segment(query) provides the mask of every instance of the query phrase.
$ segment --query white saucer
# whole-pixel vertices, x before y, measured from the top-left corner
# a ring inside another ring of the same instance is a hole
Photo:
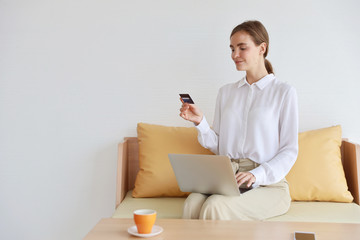
[[[162,231],[163,233],[163,228],[159,226],[155,225],[153,226],[152,231],[151,233],[147,234],[142,234],[138,233],[137,227],[135,225],[129,228],[128,229],[128,233],[135,236],[140,237],[145,237],[143,238],[151,237],[155,236],[161,233]]]

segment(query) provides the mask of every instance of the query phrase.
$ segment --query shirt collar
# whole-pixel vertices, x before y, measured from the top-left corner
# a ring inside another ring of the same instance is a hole
[[[265,88],[271,81],[275,79],[275,78],[274,74],[269,74],[264,77],[253,84],[256,86],[261,90]],[[250,85],[246,80],[246,76],[240,80],[238,84],[238,88],[239,88],[246,84],[246,85],[250,86]]]

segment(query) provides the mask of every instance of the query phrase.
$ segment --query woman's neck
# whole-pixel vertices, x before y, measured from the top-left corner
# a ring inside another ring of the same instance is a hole
[[[265,67],[265,65],[263,65],[257,69],[251,70],[246,71],[246,79],[247,81],[250,85],[258,81],[267,75],[268,75],[268,73]]]

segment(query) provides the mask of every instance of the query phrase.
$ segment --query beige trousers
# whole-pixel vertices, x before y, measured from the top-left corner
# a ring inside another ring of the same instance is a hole
[[[188,219],[207,219],[230,220],[234,219],[247,220],[262,220],[286,213],[290,207],[291,199],[288,186],[287,181],[284,179],[275,184],[264,186],[260,186],[245,192],[238,196],[208,195],[197,193],[191,193],[185,201],[183,212],[183,218]],[[250,171],[259,165],[248,159],[234,159],[232,162],[234,173],[237,171]]]

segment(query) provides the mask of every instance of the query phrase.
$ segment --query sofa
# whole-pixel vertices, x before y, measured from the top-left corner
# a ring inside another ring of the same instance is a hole
[[[319,198],[314,200],[297,200],[294,192],[292,196],[293,200],[289,210],[286,214],[268,219],[264,221],[283,221],[306,222],[326,222],[349,223],[360,224],[360,206],[359,193],[360,187],[359,183],[360,169],[360,145],[341,138],[340,141],[339,154],[341,154],[341,166],[345,175],[348,190],[352,197],[350,202],[343,202],[335,200],[319,200]],[[116,189],[116,208],[112,218],[131,218],[132,214],[135,209],[146,208],[155,209],[159,218],[181,218],[183,206],[186,196],[176,196],[134,197],[134,188],[138,172],[140,168],[139,161],[139,153],[144,154],[139,151],[139,145],[142,146],[144,139],[140,140],[138,124],[138,137],[126,137],[123,142],[118,144],[117,178]],[[147,133],[150,137],[159,133],[151,131]],[[313,144],[307,138],[303,143]],[[148,139],[152,144],[156,144],[154,139]],[[196,142],[196,132],[193,132],[193,137]],[[177,134],[172,129],[170,134]],[[303,149],[299,148],[299,155]],[[313,132],[311,136],[314,137]]]

